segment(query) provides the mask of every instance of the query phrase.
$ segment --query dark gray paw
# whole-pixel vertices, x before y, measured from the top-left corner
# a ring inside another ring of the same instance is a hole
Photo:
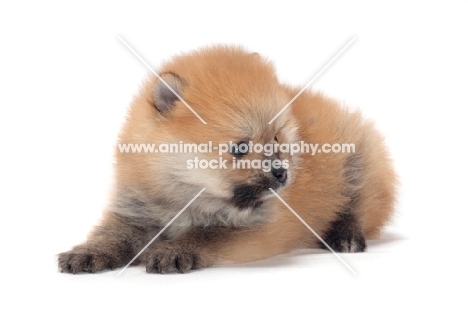
[[[195,253],[185,250],[181,247],[165,242],[154,245],[146,256],[146,271],[149,273],[162,273],[160,274],[175,272],[185,273],[192,269],[198,268],[199,257]]]
[[[336,236],[331,239],[328,239],[328,243],[331,248],[336,252],[351,253],[360,252],[364,252],[366,248],[366,242],[364,236],[361,234],[355,234],[351,233],[343,236]]]
[[[324,236],[323,238],[328,245],[336,252],[351,253],[360,252],[364,252],[366,248],[366,243],[365,238],[360,228],[352,218],[348,217],[344,217],[331,224],[330,228]],[[322,248],[327,249],[325,245],[321,245]]]
[[[71,273],[75,274],[81,272],[92,273],[106,269],[114,269],[119,266],[117,260],[109,256],[104,254],[79,251],[71,251],[62,253],[58,255],[58,266],[61,272],[67,273]]]

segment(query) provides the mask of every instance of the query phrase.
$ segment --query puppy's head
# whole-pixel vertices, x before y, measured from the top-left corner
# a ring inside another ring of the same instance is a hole
[[[259,56],[234,47],[215,47],[179,56],[163,66],[158,77],[152,78],[144,92],[145,100],[136,102],[131,113],[130,124],[124,132],[132,132],[134,136],[127,139],[173,148],[167,152],[152,153],[146,157],[146,168],[140,173],[148,175],[145,179],[148,183],[154,177],[159,193],[167,191],[166,195],[190,194],[205,187],[204,197],[226,202],[233,208],[243,210],[256,208],[272,194],[269,188],[279,191],[290,184],[293,178],[296,159],[279,146],[297,142],[297,129],[295,121],[288,109],[277,115],[291,99],[284,91],[277,79],[273,65]]]

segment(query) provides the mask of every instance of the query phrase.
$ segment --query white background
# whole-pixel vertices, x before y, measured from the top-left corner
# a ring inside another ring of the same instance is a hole
[[[433,306],[449,310],[466,308],[466,289],[467,145],[466,107],[468,103],[467,1],[394,1],[385,5],[374,2],[328,2],[324,4],[295,2],[255,4],[239,1],[224,4],[172,1],[123,4],[117,2],[69,4],[19,1],[14,4],[0,4],[0,107],[1,259],[2,309],[21,309],[27,305],[51,309],[129,309],[133,308],[164,309],[312,309],[328,307],[345,307],[357,309]],[[174,54],[214,43],[239,44],[268,57],[276,63],[280,80],[304,86],[352,37],[357,38],[346,52],[322,74],[312,87],[363,111],[366,116],[374,120],[385,135],[401,180],[397,218],[380,241],[370,241],[368,253],[342,255],[359,274],[354,276],[330,253],[319,251],[302,251],[258,263],[206,269],[183,275],[147,275],[142,267],[130,268],[118,278],[114,272],[76,276],[58,273],[56,254],[83,240],[91,226],[97,222],[108,199],[112,181],[113,148],[128,105],[148,71],[118,40],[118,35],[128,41],[154,68]]]

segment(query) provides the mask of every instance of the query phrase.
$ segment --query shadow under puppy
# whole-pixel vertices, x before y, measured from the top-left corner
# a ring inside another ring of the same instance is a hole
[[[275,197],[270,189],[278,193],[336,252],[363,252],[366,247],[365,239],[376,237],[393,212],[395,183],[395,176],[381,137],[369,122],[362,119],[359,113],[351,112],[324,96],[306,91],[297,98],[292,105],[269,124],[276,114],[301,90],[280,84],[271,63],[255,53],[249,53],[238,47],[216,46],[175,57],[161,68],[160,75],[180,98],[156,77],[149,78],[133,102],[119,138],[119,144],[192,144],[201,145],[211,142],[213,146],[234,143],[227,153],[186,150],[177,152],[116,152],[116,177],[112,202],[105,212],[102,222],[92,230],[86,242],[76,246],[70,251],[59,254],[58,265],[62,272],[93,272],[125,266],[201,189],[207,188],[133,263],[145,265],[148,272],[164,273],[177,271],[183,272],[216,264],[246,262],[266,258],[298,248],[323,246],[311,232]],[[277,152],[267,154],[246,151],[238,147],[253,144],[300,144],[301,141],[320,145],[353,143],[356,152],[303,153]],[[267,169],[256,167],[232,168],[237,160],[251,161],[279,160],[281,165]],[[191,167],[195,158],[225,165],[212,169]],[[208,124],[203,124],[181,100],[185,101]]]

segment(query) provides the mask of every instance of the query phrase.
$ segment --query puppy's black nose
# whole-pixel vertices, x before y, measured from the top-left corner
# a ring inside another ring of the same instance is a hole
[[[281,167],[279,168],[272,168],[272,171],[271,171],[274,177],[275,176],[279,182],[283,184],[286,182],[287,178],[287,171],[288,170]]]

